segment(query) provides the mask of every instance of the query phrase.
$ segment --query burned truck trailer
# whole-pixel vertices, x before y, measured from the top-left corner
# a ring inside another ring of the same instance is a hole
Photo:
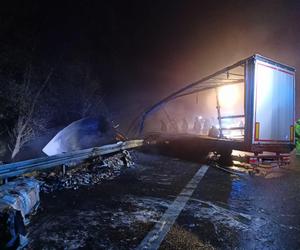
[[[189,85],[171,94],[144,112],[140,125],[140,133],[150,140],[173,141],[179,141],[183,143],[193,141],[198,141],[214,150],[221,151],[225,149],[232,149],[258,153],[265,151],[270,152],[283,153],[290,152],[294,146],[295,100],[295,69],[291,67],[256,54]]]

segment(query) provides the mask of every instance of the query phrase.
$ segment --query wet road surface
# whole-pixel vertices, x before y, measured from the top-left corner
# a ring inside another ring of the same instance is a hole
[[[28,249],[134,249],[140,244],[201,166],[201,162],[190,162],[169,157],[139,152],[135,152],[135,167],[126,170],[117,178],[98,185],[81,188],[77,190],[66,190],[49,194],[43,194],[41,198],[41,210],[33,217],[28,229],[30,241]],[[161,244],[160,249],[273,249],[300,249],[300,171],[291,170],[279,178],[267,179],[245,175],[240,177],[210,167],[207,171]]]

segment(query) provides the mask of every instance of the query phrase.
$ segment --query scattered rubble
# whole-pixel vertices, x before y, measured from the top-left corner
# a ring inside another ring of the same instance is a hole
[[[66,171],[66,173],[62,173],[65,171],[54,171],[49,173],[45,172],[42,173],[36,178],[42,182],[41,191],[48,193],[58,190],[67,189],[73,189],[75,190],[82,186],[92,185],[100,183],[105,180],[109,180],[114,178],[120,174],[123,168],[130,167],[134,165],[134,163],[131,154],[125,150],[121,153],[119,153],[104,159],[96,159],[93,163],[84,164]]]
[[[226,166],[226,168],[221,167],[218,163],[219,156],[215,154],[210,154],[208,158],[208,164],[218,168],[232,174],[241,176],[247,173],[251,176],[255,176],[262,177],[266,179],[279,178],[286,174],[288,170],[293,170],[287,162],[278,161],[272,160],[274,161],[262,160],[255,164],[250,163],[247,155],[242,156],[242,155],[232,155],[233,160],[231,166]]]
[[[110,156],[104,159],[95,158],[84,164],[68,169],[68,165],[50,172],[33,173],[30,178],[26,177],[18,178],[4,185],[0,186],[0,249],[12,247],[14,249],[24,247],[28,242],[25,225],[29,224],[29,217],[35,213],[39,205],[40,201],[39,192],[41,191],[47,193],[63,189],[77,189],[81,186],[92,185],[100,183],[105,180],[109,180],[114,178],[120,174],[123,168],[132,167],[134,164],[131,154],[125,150],[123,152]]]

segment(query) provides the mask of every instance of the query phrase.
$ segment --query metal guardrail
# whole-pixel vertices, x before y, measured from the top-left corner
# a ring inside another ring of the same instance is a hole
[[[63,165],[72,164],[78,164],[90,158],[96,157],[121,151],[133,148],[143,146],[143,140],[129,140],[131,141],[119,142],[114,144],[104,145],[104,146],[81,150],[69,153],[65,153],[48,157],[44,157],[28,160],[12,163],[0,165],[0,179],[5,179],[36,171],[39,171]]]

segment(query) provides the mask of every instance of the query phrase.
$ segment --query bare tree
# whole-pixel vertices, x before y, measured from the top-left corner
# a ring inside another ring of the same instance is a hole
[[[10,93],[9,100],[13,106],[16,112],[15,122],[12,127],[8,128],[8,132],[10,140],[8,147],[11,152],[11,159],[14,159],[24,145],[35,137],[45,126],[47,120],[46,116],[37,115],[36,110],[42,93],[47,86],[53,73],[53,69],[50,70],[44,80],[43,79],[37,88],[33,87],[38,85],[37,83],[33,84],[32,68],[30,64],[27,68],[23,77],[23,82],[19,83],[15,81],[11,81],[9,87]]]

